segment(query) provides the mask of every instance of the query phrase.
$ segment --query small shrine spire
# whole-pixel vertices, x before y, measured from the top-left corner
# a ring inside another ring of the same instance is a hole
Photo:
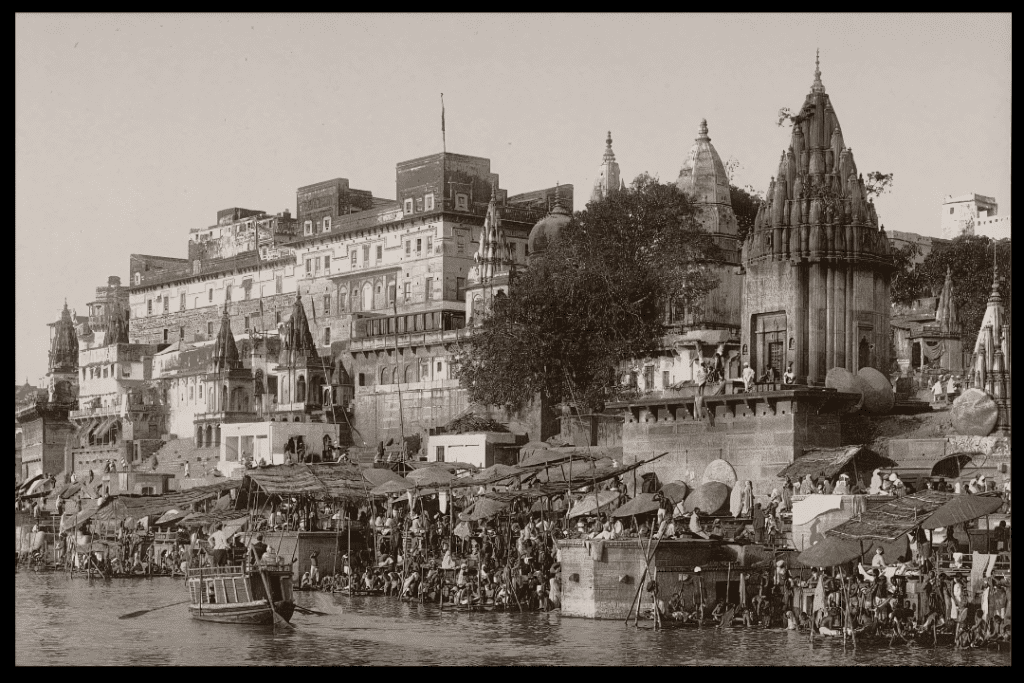
[[[606,149],[604,153],[603,159],[606,163],[615,161],[615,155],[612,148],[612,142],[611,131],[608,131],[606,141]]]
[[[702,118],[699,127],[698,136],[695,140],[702,141],[708,141],[711,139],[708,135],[708,127],[706,118]]]

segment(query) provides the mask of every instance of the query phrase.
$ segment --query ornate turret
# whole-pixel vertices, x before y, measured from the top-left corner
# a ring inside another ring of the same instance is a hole
[[[998,407],[998,417],[994,432],[1001,434],[1009,434],[1011,421],[1011,366],[1009,336],[1010,326],[1006,324],[1004,307],[1000,290],[1000,280],[997,266],[994,262],[992,288],[975,346],[972,365],[971,386],[986,392],[992,396]]]
[[[49,370],[61,372],[67,371],[76,372],[78,368],[78,358],[79,348],[77,336],[72,316],[65,301],[60,320],[55,325],[49,356]]]
[[[548,214],[535,224],[530,233],[528,240],[529,257],[531,261],[545,251],[551,243],[557,239],[560,233],[572,220],[572,214],[564,207],[559,189],[556,184],[554,203]]]
[[[620,171],[612,147],[611,131],[607,132],[606,147],[598,176],[595,180],[591,201],[598,201],[608,196],[613,192],[620,190],[624,186],[620,177]]]
[[[792,361],[798,380],[820,385],[829,369],[839,367],[855,372],[866,365],[888,374],[891,254],[887,239],[858,172],[852,149],[847,146],[834,108],[821,80],[820,59],[816,56],[814,79],[799,113],[793,117],[790,145],[782,151],[777,172],[743,248],[745,272],[743,307],[745,358],[761,374],[768,363],[781,363],[780,372]]]
[[[283,347],[276,370],[279,377],[278,410],[287,419],[292,419],[308,412],[312,409],[320,410],[325,400],[324,388],[328,379],[323,361],[319,358],[300,295],[297,291],[296,297],[290,317],[284,325],[282,332]]]
[[[220,326],[214,349],[214,372],[220,372],[234,370],[242,367],[237,346],[231,330],[230,317],[226,303],[225,303]]]
[[[120,298],[116,294],[108,300],[105,311],[106,317],[106,334],[105,341],[106,345],[117,344],[125,344],[129,343],[129,326],[128,309],[123,304]]]
[[[309,359],[317,363],[319,358],[313,337],[310,330],[301,297],[297,291],[291,315],[285,326],[285,332],[283,342],[283,349],[293,364],[303,359]]]

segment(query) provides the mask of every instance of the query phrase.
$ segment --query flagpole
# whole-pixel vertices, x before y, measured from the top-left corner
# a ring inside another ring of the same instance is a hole
[[[443,97],[443,93],[441,93],[441,102],[442,106],[441,119],[441,128],[442,136],[443,152],[446,153],[445,125],[444,106]]]

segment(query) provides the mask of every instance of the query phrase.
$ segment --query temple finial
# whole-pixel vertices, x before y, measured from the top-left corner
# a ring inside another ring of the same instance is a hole
[[[707,122],[706,118],[702,118],[700,123],[699,128],[698,140],[709,140],[708,133],[708,129]]]
[[[496,201],[497,198],[496,193],[496,186],[494,182],[492,182],[491,185],[491,200],[492,202]]]
[[[612,142],[611,131],[608,131],[607,135],[606,144],[608,149],[610,150],[612,146]]]
[[[821,81],[820,60],[820,50],[816,49],[816,57],[815,64],[814,81],[812,84],[812,92],[819,93],[824,93],[825,89]]]

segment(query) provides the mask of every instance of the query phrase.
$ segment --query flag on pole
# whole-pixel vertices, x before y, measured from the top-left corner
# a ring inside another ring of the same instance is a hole
[[[445,132],[445,115],[443,99],[443,93],[441,93],[442,114],[441,117],[441,126],[443,145],[443,151],[447,152],[446,151]]]

